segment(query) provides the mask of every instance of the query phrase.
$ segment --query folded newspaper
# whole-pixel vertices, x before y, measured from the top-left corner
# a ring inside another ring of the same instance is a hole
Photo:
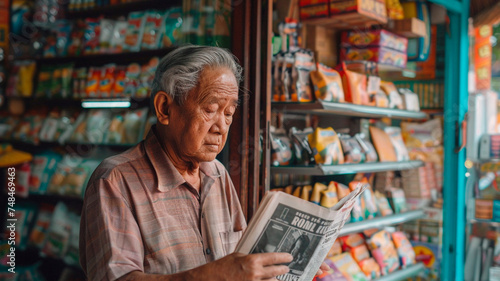
[[[254,253],[279,252],[289,252],[294,258],[288,265],[290,271],[286,274],[277,277],[278,280],[287,281],[308,281],[312,280],[335,241],[340,230],[348,219],[356,199],[366,188],[366,184],[359,184],[351,193],[331,208],[326,208],[282,192],[269,192],[263,199],[260,206],[234,251],[247,254]]]

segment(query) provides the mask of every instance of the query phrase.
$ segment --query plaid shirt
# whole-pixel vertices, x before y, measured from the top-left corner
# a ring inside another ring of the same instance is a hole
[[[89,280],[114,280],[132,271],[159,274],[171,274],[191,269],[220,258],[234,251],[235,247],[241,236],[246,224],[236,192],[228,174],[223,165],[217,161],[200,163],[201,185],[201,195],[180,175],[164,152],[152,128],[145,140],[134,147],[121,154],[105,159],[92,175],[86,191],[82,213],[80,233],[80,262]]]

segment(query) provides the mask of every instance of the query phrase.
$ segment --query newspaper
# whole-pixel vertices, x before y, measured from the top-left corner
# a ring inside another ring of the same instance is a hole
[[[282,192],[270,192],[264,197],[260,206],[236,248],[236,252],[248,254],[255,253],[278,252],[289,252],[294,258],[288,265],[290,271],[286,274],[277,277],[278,280],[287,281],[308,281],[312,280],[336,239],[340,230],[348,219],[356,199],[365,190],[366,185],[360,184],[352,192],[333,207],[329,209]]]

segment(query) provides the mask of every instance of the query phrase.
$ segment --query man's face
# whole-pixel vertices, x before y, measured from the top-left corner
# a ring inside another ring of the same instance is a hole
[[[223,149],[227,138],[227,134],[232,121],[233,115],[236,109],[238,100],[238,87],[235,76],[229,69],[220,67],[221,68],[206,68],[201,72],[198,85],[188,93],[187,101],[181,106],[176,104],[171,108],[170,117],[169,130],[175,143],[176,152],[182,160],[192,162],[204,162],[214,160],[219,152]]]

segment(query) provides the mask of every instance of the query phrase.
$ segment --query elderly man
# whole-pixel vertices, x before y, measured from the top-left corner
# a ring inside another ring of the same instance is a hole
[[[157,122],[143,142],[121,154],[105,159],[92,175],[87,188],[82,213],[80,236],[80,262],[89,280],[273,280],[275,276],[288,272],[288,267],[284,265],[292,260],[291,254],[283,253],[268,253],[247,255],[232,253],[246,226],[245,220],[234,187],[224,166],[215,159],[224,146],[238,101],[238,87],[241,77],[241,68],[227,51],[216,47],[184,46],[176,49],[163,58],[158,67],[152,88],[152,108],[156,111]]]

